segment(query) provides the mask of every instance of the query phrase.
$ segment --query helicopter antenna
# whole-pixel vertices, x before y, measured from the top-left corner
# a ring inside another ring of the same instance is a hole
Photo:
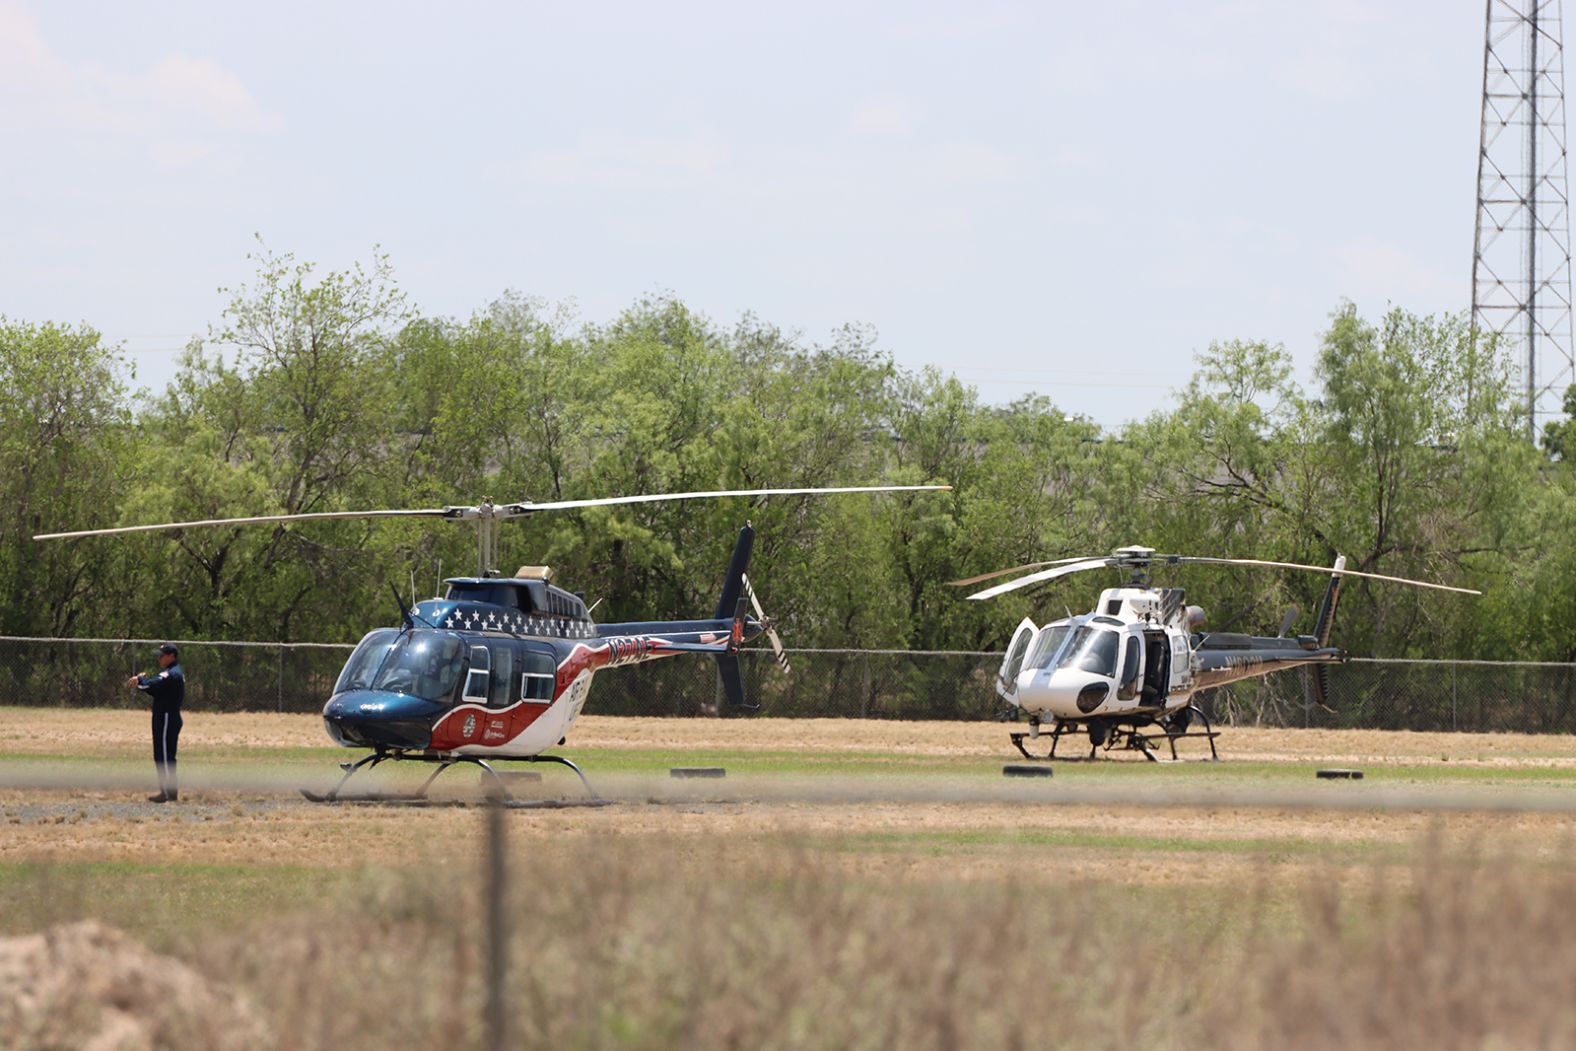
[[[390,588],[400,612],[401,617],[405,630],[410,630],[414,628],[414,622],[412,618],[411,611],[404,601],[397,588],[394,584],[390,583]]]
[[[603,600],[603,597],[598,597],[587,609],[587,613],[588,615],[595,610]]]

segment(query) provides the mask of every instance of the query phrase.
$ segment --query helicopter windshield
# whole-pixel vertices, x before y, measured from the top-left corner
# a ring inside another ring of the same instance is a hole
[[[1119,647],[1119,632],[1108,628],[1085,625],[1079,628],[1064,648],[1057,664],[1058,669],[1072,669],[1090,672],[1108,677],[1115,677],[1117,655]]]
[[[368,689],[384,658],[401,633],[394,628],[381,628],[368,633],[358,645],[347,662],[334,687],[335,694],[349,690]]]
[[[1042,629],[1037,639],[1033,650],[1025,661],[1023,667],[1027,669],[1039,670],[1050,667],[1063,642],[1072,629],[1069,624],[1063,622],[1048,625]]]
[[[464,641],[459,636],[449,633],[427,632],[410,632],[394,645],[379,669],[371,689],[409,694],[430,701],[447,701],[453,693],[465,665],[467,653]]]

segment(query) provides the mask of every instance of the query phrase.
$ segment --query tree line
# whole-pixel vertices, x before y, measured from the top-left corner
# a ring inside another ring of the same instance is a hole
[[[502,567],[547,562],[607,620],[693,616],[712,607],[735,530],[749,519],[759,531],[752,580],[792,646],[1000,649],[1016,621],[1083,610],[1116,576],[1084,575],[986,603],[967,602],[945,581],[1009,565],[1142,544],[1162,550],[1325,564],[1345,553],[1352,568],[1482,588],[1480,600],[1360,581],[1347,590],[1337,637],[1357,655],[1576,660],[1576,426],[1551,424],[1540,448],[1527,442],[1508,363],[1459,316],[1419,317],[1396,308],[1374,321],[1341,303],[1321,338],[1311,391],[1298,386],[1285,348],[1241,339],[1211,344],[1170,406],[1117,429],[1103,429],[1042,394],[994,407],[950,375],[899,367],[867,328],[851,324],[819,343],[753,316],[719,327],[670,296],[641,299],[608,323],[584,323],[540,300],[510,294],[463,320],[424,316],[411,307],[385,257],[335,273],[264,250],[207,335],[189,344],[168,387],[138,401],[130,362],[89,325],[0,319],[0,375],[10,396],[0,403],[0,633],[22,635],[345,641],[398,617],[390,591],[432,595],[441,576],[472,574],[476,542],[469,527],[430,520],[345,521],[217,528],[38,544],[36,532],[238,516],[737,488],[948,482],[953,493],[650,504],[552,513],[501,526]],[[1314,575],[1191,567],[1156,573],[1156,582],[1184,585],[1217,630],[1272,631],[1292,604],[1310,621],[1323,580]]]

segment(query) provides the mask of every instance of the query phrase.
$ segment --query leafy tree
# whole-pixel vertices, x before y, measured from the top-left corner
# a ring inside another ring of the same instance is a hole
[[[375,256],[372,266],[315,277],[313,266],[264,250],[257,257],[256,285],[233,289],[222,322],[205,342],[190,346],[176,380],[145,420],[158,470],[126,517],[145,521],[320,512],[382,505],[390,466],[407,456],[400,430],[392,425],[390,387],[396,381],[388,349],[388,331],[405,317],[405,299],[395,286],[386,257]],[[194,530],[163,542],[174,548],[171,572],[157,582],[157,604],[177,609],[187,631],[219,637],[295,637],[298,633],[339,635],[365,615],[337,603],[367,566],[358,556],[368,541],[368,526],[353,522]]]
[[[596,600],[602,621],[691,615],[711,609],[734,531],[749,519],[759,530],[753,579],[793,644],[953,649],[1000,646],[1021,616],[1042,621],[1090,606],[1092,577],[1076,577],[989,603],[968,603],[946,581],[1020,563],[1134,545],[1326,564],[1341,552],[1354,568],[1474,584],[1490,592],[1480,603],[1360,583],[1343,610],[1342,640],[1357,653],[1569,657],[1576,614],[1567,583],[1576,559],[1576,477],[1569,468],[1570,422],[1546,429],[1544,458],[1523,439],[1504,361],[1457,317],[1422,318],[1395,309],[1373,324],[1342,304],[1323,337],[1312,390],[1297,387],[1285,348],[1249,340],[1212,343],[1174,405],[1110,433],[1034,394],[996,408],[951,376],[898,369],[868,328],[848,325],[820,344],[751,316],[721,328],[671,296],[643,299],[606,324],[578,324],[568,310],[512,293],[463,320],[415,316],[385,259],[327,275],[265,248],[206,340],[193,342],[171,386],[146,406],[127,405],[124,365],[90,328],[0,322],[0,375],[19,395],[0,409],[1,494],[13,509],[0,532],[0,582],[9,597],[5,630],[194,635],[200,637],[350,639],[386,617],[388,590],[471,572],[476,547],[469,530],[427,521],[344,521],[189,531],[40,547],[27,538],[41,529],[289,513],[738,488],[951,482],[953,494],[644,504],[552,514],[503,527],[501,569],[544,560]],[[1274,625],[1288,603],[1310,612],[1323,586],[1319,577],[1187,567],[1155,582],[1181,584],[1210,606],[1212,627],[1260,631]]]
[[[8,394],[0,403],[0,503],[8,510],[0,521],[0,586],[7,600],[0,614],[0,630],[10,634],[69,635],[87,625],[97,628],[112,623],[104,613],[124,601],[131,587],[114,544],[100,541],[39,544],[31,539],[35,533],[109,526],[136,486],[137,435],[131,430],[125,378],[129,369],[115,348],[104,345],[98,332],[86,325],[33,324],[0,318],[0,385]]]
[[[1552,421],[1544,425],[1543,444],[1550,457],[1556,460],[1569,463],[1576,462],[1576,383],[1567,388],[1563,400],[1563,410],[1567,418],[1562,421]]]

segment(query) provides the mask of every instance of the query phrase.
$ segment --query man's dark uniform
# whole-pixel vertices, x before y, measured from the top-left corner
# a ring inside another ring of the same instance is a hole
[[[178,740],[182,724],[181,710],[185,686],[182,668],[178,662],[151,674],[138,676],[136,686],[152,698],[152,737],[153,757],[158,773],[160,793],[164,800],[175,801],[178,797],[176,774]],[[173,646],[166,650],[161,647],[161,651],[173,653]]]

